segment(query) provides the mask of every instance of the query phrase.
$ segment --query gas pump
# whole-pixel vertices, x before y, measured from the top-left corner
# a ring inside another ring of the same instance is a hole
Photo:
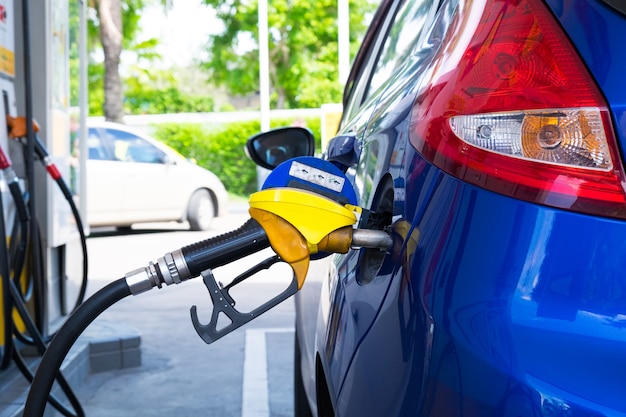
[[[31,251],[29,257],[30,268],[25,269],[34,285],[31,313],[42,334],[51,335],[80,298],[86,274],[85,262],[65,262],[85,255],[81,237],[85,233],[77,229],[76,216],[69,200],[79,207],[83,196],[79,191],[82,175],[77,150],[81,145],[70,131],[69,90],[69,33],[68,0],[48,0],[36,7],[28,7],[31,2],[23,0],[0,0],[0,91],[2,95],[0,102],[0,145],[11,162],[30,212],[29,237]],[[7,231],[11,231],[15,216],[14,201],[9,195],[5,180],[0,180]],[[18,114],[24,115],[20,132],[13,135],[14,140],[9,140],[8,131],[14,128],[6,124],[16,120]],[[70,198],[57,182],[60,177],[66,179]],[[38,133],[33,128],[35,118],[40,126]],[[53,175],[50,171],[52,164],[57,172]],[[40,161],[49,165],[39,166]],[[42,148],[47,155],[42,156]]]
[[[29,11],[30,0],[1,0],[0,5],[0,178],[0,233],[2,237],[0,243],[0,381],[3,376],[2,371],[12,362],[28,381],[34,378],[22,354],[42,354],[64,315],[82,301],[86,279],[86,254],[83,228],[78,211],[77,181],[67,185],[62,178],[78,178],[81,170],[70,160],[76,143],[70,135],[69,116],[69,73],[68,0],[47,0]],[[76,411],[81,409],[64,377],[59,374],[58,381]],[[52,395],[49,401],[66,415],[71,413]],[[82,249],[84,262],[65,262]],[[41,125],[41,132],[37,133],[34,122],[35,116]],[[82,266],[82,285],[75,279],[81,276]],[[26,114],[26,118],[18,118],[19,113]]]
[[[148,265],[129,272],[123,277],[106,286],[84,302],[66,321],[48,347],[39,366],[28,395],[24,415],[34,417],[43,415],[48,394],[65,356],[84,329],[101,313],[118,301],[131,295],[138,295],[151,289],[182,283],[192,278],[201,276],[208,290],[212,303],[211,319],[207,325],[199,322],[196,305],[190,311],[193,326],[200,337],[207,343],[212,343],[264,313],[296,293],[304,284],[311,258],[322,257],[332,253],[345,253],[354,248],[376,248],[389,251],[394,241],[386,231],[354,228],[362,209],[357,206],[354,189],[342,171],[328,161],[311,157],[298,157],[283,162],[269,175],[260,191],[251,195],[249,202],[250,219],[236,230],[167,253]],[[284,262],[290,265],[293,271],[292,283],[281,293],[251,311],[244,312],[237,310],[237,303],[230,292],[232,288],[261,270],[268,268],[276,262]],[[273,248],[274,255],[233,279],[229,285],[218,284],[212,270],[269,247]],[[230,320],[227,325],[218,328],[218,318],[223,314]]]
[[[2,100],[0,100],[0,115],[4,115],[14,107],[14,101],[9,98],[11,94],[14,98],[13,81],[15,74],[15,60],[14,22],[11,5],[2,5],[0,17],[5,14],[5,18],[0,18],[0,88],[2,92]],[[10,176],[6,173],[0,176],[0,205],[3,218],[2,242],[0,247],[3,251],[1,256],[8,253],[12,229],[14,225],[15,211],[12,194],[19,192],[20,182],[14,175]],[[6,369],[11,358],[12,330],[13,324],[6,317],[11,314],[10,305],[7,301],[10,297],[5,285],[0,288],[0,306],[0,342],[3,352],[0,362],[0,369]],[[3,172],[10,167],[8,135],[4,118],[0,116],[0,151],[2,152],[0,168]],[[8,262],[2,261],[0,272],[2,283],[7,284],[9,269]]]

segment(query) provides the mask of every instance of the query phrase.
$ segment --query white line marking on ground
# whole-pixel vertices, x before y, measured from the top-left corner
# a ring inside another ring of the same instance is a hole
[[[260,328],[246,330],[245,339],[244,367],[243,380],[242,411],[242,417],[270,417],[269,404],[266,345],[266,333],[294,332],[294,328]]]

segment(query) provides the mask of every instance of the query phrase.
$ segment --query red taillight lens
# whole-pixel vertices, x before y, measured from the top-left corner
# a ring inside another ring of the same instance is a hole
[[[606,104],[591,77],[551,14],[540,1],[533,0],[469,2],[460,6],[432,66],[433,70],[427,86],[417,98],[412,116],[411,143],[427,158],[443,170],[463,180],[509,196],[548,205],[596,214],[626,218],[625,180]]]

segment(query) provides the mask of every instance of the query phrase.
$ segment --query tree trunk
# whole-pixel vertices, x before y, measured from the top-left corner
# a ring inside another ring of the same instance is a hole
[[[100,37],[104,54],[105,75],[104,84],[104,115],[106,120],[116,122],[122,123],[124,114],[123,105],[123,100],[122,83],[119,72],[119,67],[123,36],[122,31],[122,23],[121,0],[98,0],[97,5],[98,15],[100,23]]]

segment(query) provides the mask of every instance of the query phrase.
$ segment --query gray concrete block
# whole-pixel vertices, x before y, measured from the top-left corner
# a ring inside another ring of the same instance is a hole
[[[121,348],[121,343],[119,338],[115,337],[110,337],[107,339],[90,340],[89,345],[89,349],[90,355],[96,355],[100,353],[105,353],[115,351],[119,351]]]
[[[128,335],[121,340],[122,345],[122,349],[126,349],[137,348],[140,346],[141,342],[141,337],[137,334],[133,335]]]
[[[91,373],[95,373],[108,371],[113,370],[122,369],[122,356],[120,351],[110,351],[112,352],[97,353],[90,355],[90,369]]]
[[[121,367],[124,369],[132,367],[137,367],[141,366],[141,350],[137,347],[138,348],[127,349],[123,350],[121,355],[122,361]]]

